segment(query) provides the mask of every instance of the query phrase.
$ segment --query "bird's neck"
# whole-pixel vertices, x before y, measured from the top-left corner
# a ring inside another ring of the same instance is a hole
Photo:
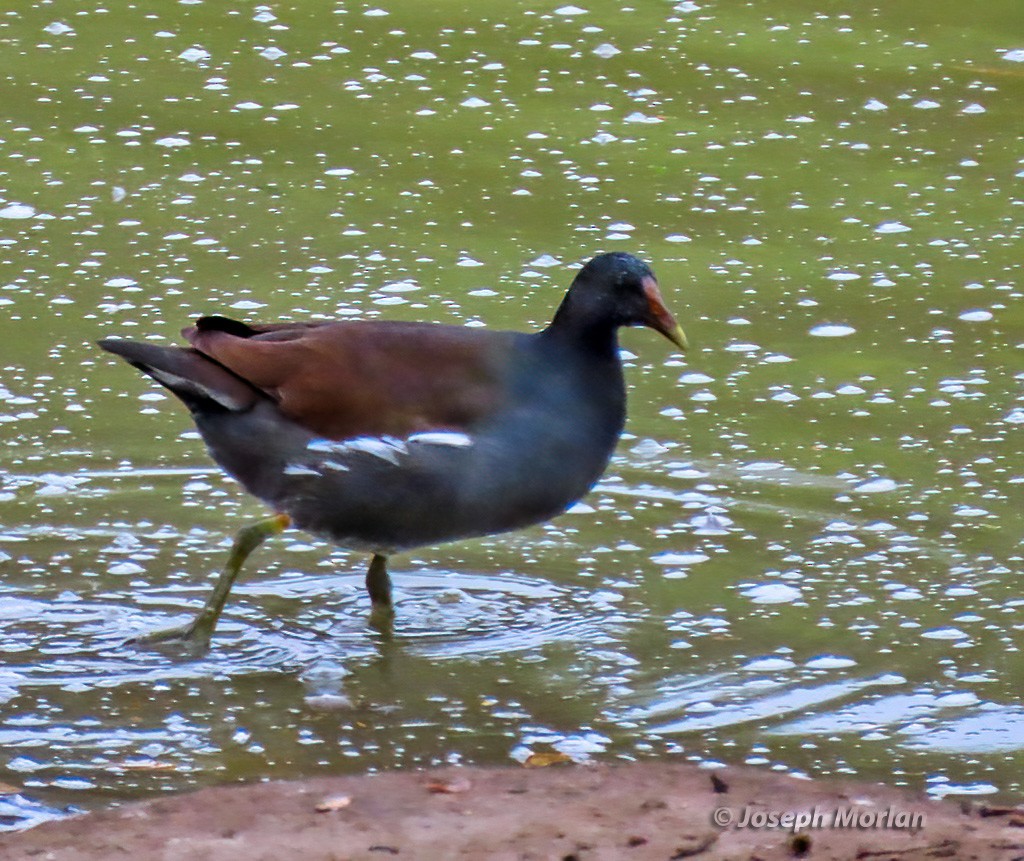
[[[618,324],[612,321],[605,315],[593,313],[593,309],[581,306],[570,290],[559,306],[552,321],[541,334],[545,340],[573,348],[578,351],[604,359],[618,360]]]

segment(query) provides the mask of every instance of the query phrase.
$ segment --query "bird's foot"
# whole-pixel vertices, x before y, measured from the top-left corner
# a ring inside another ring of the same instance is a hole
[[[389,636],[393,633],[395,613],[393,604],[371,603],[371,610],[368,621],[369,626],[385,636]]]
[[[208,627],[200,624],[198,620],[194,620],[188,624],[154,631],[137,635],[127,640],[125,645],[141,648],[166,647],[178,649],[189,654],[203,654],[209,649],[212,632]]]

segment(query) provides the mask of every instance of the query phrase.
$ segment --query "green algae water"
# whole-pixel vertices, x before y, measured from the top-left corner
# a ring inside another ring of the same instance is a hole
[[[0,15],[0,741],[0,826],[21,827],[53,813],[215,783],[469,762],[513,764],[535,751],[559,750],[582,762],[666,758],[749,764],[811,776],[852,775],[946,795],[1020,796],[1024,752],[1022,547],[1024,320],[1019,266],[1024,215],[1024,34],[1017,0],[985,3],[965,18],[960,5],[726,2],[436,4],[140,2],[93,7],[60,0],[21,3]],[[92,345],[104,335],[167,340],[202,312],[254,320],[387,317],[530,330],[547,322],[579,262],[602,250],[629,250],[649,260],[694,347],[684,358],[647,330],[624,333],[631,419],[616,458],[595,492],[552,524],[493,539],[431,548],[392,560],[399,619],[391,642],[367,627],[362,559],[292,531],[254,555],[207,656],[184,661],[122,645],[130,635],[185,620],[203,600],[237,529],[263,511],[211,465],[181,405]]]

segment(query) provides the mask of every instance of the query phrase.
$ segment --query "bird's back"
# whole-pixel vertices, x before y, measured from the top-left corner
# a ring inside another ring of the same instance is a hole
[[[198,426],[216,460],[254,494],[293,516],[297,525],[349,547],[390,552],[443,541],[510,530],[551,518],[580,498],[601,475],[621,430],[625,410],[621,371],[617,362],[597,367],[562,349],[552,349],[541,336],[466,330],[472,335],[459,348],[475,343],[500,371],[477,359],[475,380],[485,388],[480,397],[463,404],[470,421],[439,420],[425,409],[408,418],[420,395],[411,385],[372,392],[384,411],[400,402],[405,420],[365,423],[343,434],[335,424],[329,436],[284,409],[296,400],[267,400],[242,415],[217,412],[196,416]],[[319,385],[338,403],[359,403],[368,378],[354,373],[348,364],[329,374],[330,365],[319,364]],[[414,332],[419,338],[441,335],[447,345],[453,332]],[[420,367],[433,388],[445,385],[445,378],[432,375]],[[348,355],[334,343],[330,356]],[[388,333],[404,338],[408,333],[388,327]],[[373,327],[363,327],[358,336],[374,335]]]

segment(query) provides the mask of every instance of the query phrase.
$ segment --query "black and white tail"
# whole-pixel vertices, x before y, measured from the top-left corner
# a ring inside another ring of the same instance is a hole
[[[241,412],[249,409],[265,397],[261,392],[223,366],[194,349],[172,346],[162,346],[122,339],[109,338],[98,341],[98,345],[105,350],[121,357],[171,391],[194,413],[217,411]]]

